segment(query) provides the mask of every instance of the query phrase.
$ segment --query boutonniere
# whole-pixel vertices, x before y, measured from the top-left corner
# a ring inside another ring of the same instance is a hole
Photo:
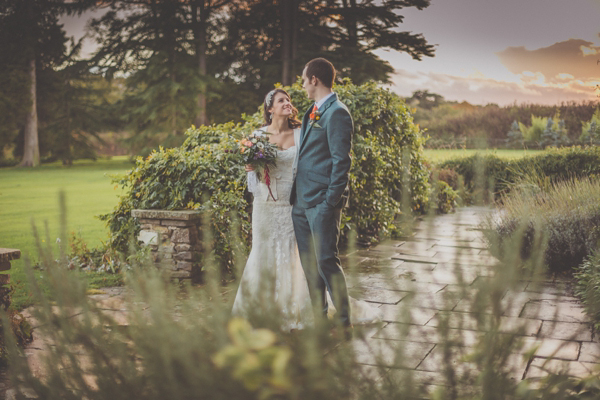
[[[321,128],[317,121],[319,121],[321,117],[321,114],[318,109],[316,105],[317,104],[315,104],[309,116],[310,118],[309,123],[312,127],[313,125],[316,127]]]

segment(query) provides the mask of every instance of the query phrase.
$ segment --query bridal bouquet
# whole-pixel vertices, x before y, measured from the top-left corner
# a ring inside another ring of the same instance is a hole
[[[269,142],[267,135],[257,135],[253,133],[248,136],[244,137],[238,142],[239,146],[238,148],[244,164],[249,164],[253,166],[259,180],[264,174],[264,181],[269,189],[272,198],[275,200],[270,187],[271,181],[268,168],[276,166],[277,146]]]

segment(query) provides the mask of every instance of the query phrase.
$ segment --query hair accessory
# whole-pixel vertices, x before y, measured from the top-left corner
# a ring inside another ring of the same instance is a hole
[[[266,106],[270,108],[271,102],[275,93],[276,89],[272,89],[267,95],[265,99]]]

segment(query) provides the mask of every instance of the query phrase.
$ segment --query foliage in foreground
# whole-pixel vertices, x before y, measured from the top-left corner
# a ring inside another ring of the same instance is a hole
[[[119,183],[127,189],[113,213],[104,216],[112,233],[111,245],[124,252],[131,237],[137,235],[139,224],[129,215],[132,209],[192,209],[205,212],[210,220],[211,229],[215,232],[213,248],[217,259],[224,272],[232,272],[235,256],[233,249],[245,254],[249,241],[250,224],[248,216],[249,200],[245,191],[246,174],[236,154],[226,151],[237,147],[235,140],[243,133],[248,133],[262,125],[262,114],[258,112],[241,124],[230,123],[190,129],[185,142],[180,148],[156,150],[145,159],[138,158],[136,165]],[[350,174],[350,204],[344,211],[345,217],[342,240],[346,239],[351,230],[358,232],[359,240],[368,241],[389,235],[396,230],[395,222],[401,211],[403,198],[410,207],[410,211],[423,212],[427,206],[429,193],[428,173],[423,160],[423,139],[404,103],[398,96],[372,82],[358,86],[347,82],[334,88],[336,92],[352,113],[355,125],[352,168]],[[310,103],[299,83],[287,88],[298,110],[308,109]],[[235,219],[242,226],[240,238],[232,242],[228,232]]]
[[[574,275],[577,281],[576,294],[582,301],[586,309],[587,314],[590,316],[595,325],[596,332],[600,329],[600,248],[597,248],[593,253],[589,255],[577,269]]]
[[[579,380],[560,374],[551,373],[533,387],[512,378],[516,361],[526,364],[536,351],[524,349],[525,326],[505,325],[501,316],[512,307],[514,296],[505,296],[507,290],[515,289],[522,279],[540,279],[543,270],[541,252],[534,251],[533,267],[524,273],[517,265],[518,252],[508,252],[514,257],[505,264],[491,267],[495,273],[471,286],[464,278],[470,270],[456,269],[456,291],[448,292],[443,300],[449,304],[461,298],[471,312],[438,313],[434,353],[440,357],[430,374],[418,374],[408,363],[410,355],[403,340],[384,340],[384,348],[378,348],[374,340],[363,337],[357,328],[353,342],[338,343],[329,337],[329,327],[319,321],[315,327],[291,333],[279,332],[278,315],[268,308],[268,302],[257,308],[251,323],[229,317],[235,287],[222,288],[216,266],[208,267],[206,283],[203,287],[181,286],[171,283],[149,264],[139,263],[127,276],[126,320],[115,318],[86,294],[86,285],[75,272],[56,264],[37,240],[52,288],[51,294],[44,294],[28,265],[27,271],[38,305],[33,312],[40,334],[50,343],[41,359],[41,371],[33,371],[10,333],[5,330],[11,358],[11,380],[17,392],[27,391],[27,395],[47,399],[200,399],[390,399],[430,398],[435,399],[560,399],[593,398],[600,394],[600,384],[597,377]],[[418,325],[410,324],[411,300],[410,295],[395,320],[408,323],[396,324],[397,338],[423,335]],[[476,334],[474,348],[466,346],[467,332]],[[435,382],[422,376],[435,376]]]
[[[600,179],[583,178],[579,180],[571,180],[554,183],[525,181],[521,184],[516,186],[510,194],[502,198],[502,207],[499,213],[488,221],[488,236],[492,243],[502,242],[523,235],[520,250],[522,258],[530,258],[535,244],[533,238],[537,235],[542,235],[547,243],[544,259],[549,268],[554,271],[568,270],[578,265],[600,245],[600,205]]]

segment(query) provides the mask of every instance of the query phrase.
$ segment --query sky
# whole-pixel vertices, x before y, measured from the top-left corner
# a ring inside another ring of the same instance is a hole
[[[469,102],[473,104],[495,103],[501,105],[523,103],[556,104],[565,101],[600,100],[600,87],[597,91],[595,86],[600,84],[600,0],[431,0],[431,5],[423,10],[408,8],[401,11],[405,18],[399,30],[423,34],[429,43],[437,46],[434,58],[425,57],[420,61],[414,60],[407,54],[377,49],[376,54],[391,64],[395,70],[390,88],[402,96],[410,96],[415,90],[428,90],[442,95],[448,100]],[[81,36],[90,13],[79,18],[64,19],[65,28],[70,35]]]
[[[556,104],[565,101],[600,100],[596,85],[600,84],[600,0],[431,0],[431,5],[423,10],[411,8],[403,10],[404,20],[402,30],[423,34],[430,44],[436,44],[435,57],[416,61],[406,54],[378,50],[377,55],[390,62],[395,69],[391,89],[403,96],[408,96],[416,90],[426,90],[443,95],[447,100],[466,101],[475,104],[495,103],[501,105],[520,103]]]

